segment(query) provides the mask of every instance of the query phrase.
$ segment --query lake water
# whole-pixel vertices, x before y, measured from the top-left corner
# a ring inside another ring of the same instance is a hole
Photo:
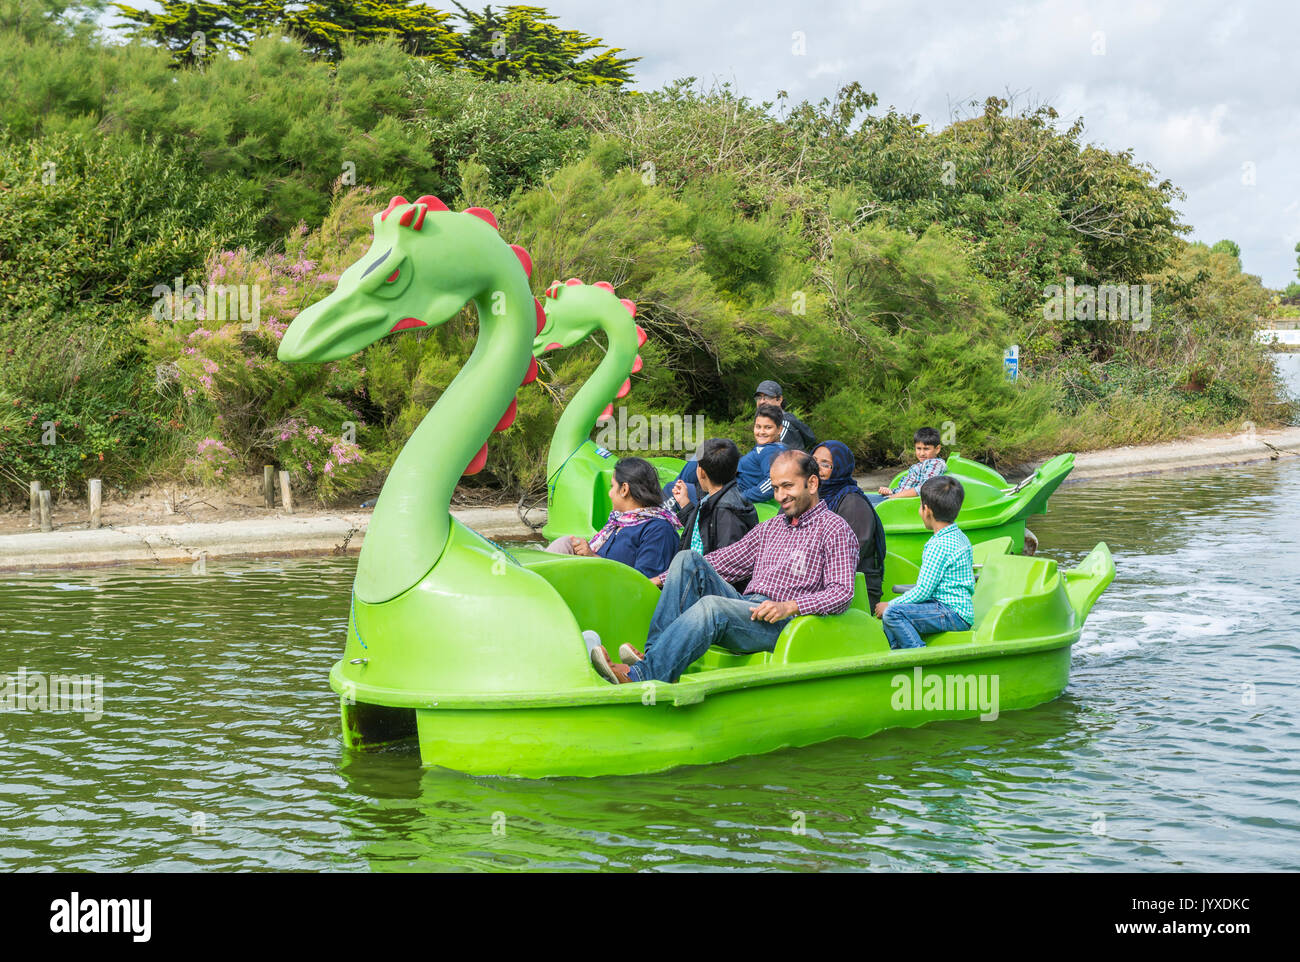
[[[341,749],[336,700],[325,681],[344,634],[354,559],[209,564],[201,575],[187,567],[1,576],[0,670],[103,676],[103,717],[38,712],[0,713],[0,870],[201,870],[842,869],[1296,870],[1300,857],[1300,459],[1239,468],[1067,485],[1052,500],[1052,513],[1033,522],[1046,554],[1073,565],[1101,538],[1112,546],[1119,572],[1075,647],[1070,687],[1056,702],[991,721],[947,723],[649,776],[525,781],[423,771],[411,752],[349,757]],[[1300,355],[1283,359],[1300,385]]]

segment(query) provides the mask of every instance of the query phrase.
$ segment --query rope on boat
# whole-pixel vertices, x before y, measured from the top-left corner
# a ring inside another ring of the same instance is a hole
[[[355,588],[353,588],[350,601],[350,622],[359,642],[364,649],[368,650],[368,647],[364,641],[360,633],[358,624],[355,617]]]

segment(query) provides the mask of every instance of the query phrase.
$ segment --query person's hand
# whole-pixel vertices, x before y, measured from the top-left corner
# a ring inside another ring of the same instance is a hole
[[[878,494],[887,496],[893,494],[890,488],[886,486],[880,486],[877,490]]]
[[[572,536],[571,541],[574,554],[586,557],[592,557],[596,555],[591,548],[587,540]]]
[[[889,604],[888,602],[881,601],[876,604],[874,608],[874,613],[877,618],[883,618],[883,615]]]
[[[650,580],[652,584],[662,589],[666,579],[667,571],[651,578]]]
[[[688,488],[684,481],[679,479],[673,483],[672,494],[678,505],[683,509],[690,505],[691,501]]]
[[[794,601],[780,602],[767,599],[751,610],[751,620],[759,620],[773,623],[798,614],[798,603]]]

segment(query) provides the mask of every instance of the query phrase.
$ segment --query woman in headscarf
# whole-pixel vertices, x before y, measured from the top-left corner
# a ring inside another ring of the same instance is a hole
[[[605,526],[588,541],[575,536],[561,536],[546,549],[552,552],[604,557],[632,566],[650,579],[668,569],[679,546],[679,523],[674,513],[663,508],[658,473],[647,460],[630,456],[616,462],[609,494],[613,509]]]
[[[860,549],[857,570],[864,575],[871,611],[881,599],[886,544],[883,526],[874,508],[853,478],[855,460],[848,447],[837,440],[821,441],[812,454],[818,465],[820,478],[819,498],[827,503],[828,507],[850,524],[858,538]]]

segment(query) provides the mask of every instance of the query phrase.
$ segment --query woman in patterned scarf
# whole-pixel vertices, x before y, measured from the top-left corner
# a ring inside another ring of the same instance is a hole
[[[561,536],[546,549],[560,553],[605,557],[631,566],[649,578],[667,570],[679,546],[679,524],[675,515],[661,506],[662,497],[658,475],[654,466],[642,458],[628,457],[619,460],[615,465],[610,492],[612,509],[607,523],[588,541],[575,536]]]

